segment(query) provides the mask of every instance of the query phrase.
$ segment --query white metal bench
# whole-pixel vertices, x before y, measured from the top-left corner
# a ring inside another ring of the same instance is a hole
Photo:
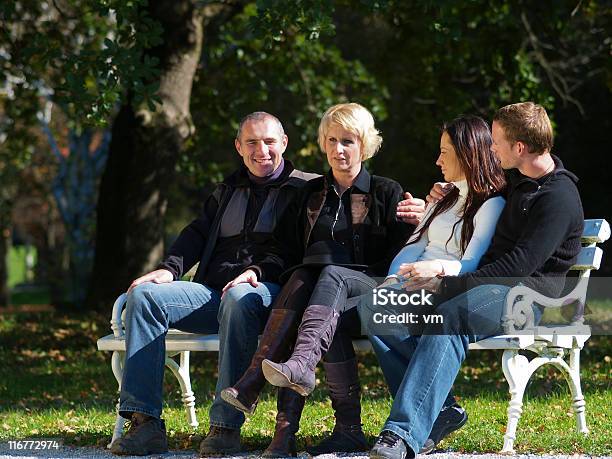
[[[579,369],[580,352],[590,335],[590,328],[584,324],[582,314],[576,314],[573,322],[567,325],[534,327],[530,314],[532,302],[550,308],[557,308],[576,302],[579,311],[583,311],[590,272],[599,268],[603,251],[595,245],[606,241],[610,236],[610,226],[604,219],[586,220],[582,239],[583,247],[576,263],[571,269],[579,272],[578,283],[568,295],[558,299],[547,298],[523,286],[518,286],[510,290],[506,299],[506,309],[503,320],[505,335],[492,337],[469,346],[470,350],[502,350],[502,369],[508,383],[510,395],[507,424],[502,453],[513,453],[517,426],[522,410],[524,392],[531,375],[542,365],[551,364],[558,368],[565,376],[570,388],[579,433],[588,433],[585,417],[585,403],[581,388]],[[189,424],[194,427],[198,426],[195,410],[195,398],[191,388],[189,364],[190,351],[219,352],[218,335],[202,335],[170,330],[166,337],[166,364],[179,381]],[[127,294],[122,294],[115,302],[112,310],[111,327],[113,333],[97,340],[98,351],[112,351],[111,367],[120,389],[125,349],[125,335],[122,318],[122,312]],[[111,443],[122,434],[125,419],[117,415]],[[354,340],[355,350],[368,352],[372,347],[367,339]],[[531,360],[520,351],[530,351],[536,355]]]

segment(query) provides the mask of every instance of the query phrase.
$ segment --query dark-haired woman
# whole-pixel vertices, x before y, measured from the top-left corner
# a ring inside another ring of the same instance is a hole
[[[489,245],[499,216],[505,203],[504,199],[496,194],[505,186],[503,171],[496,156],[491,151],[491,137],[489,125],[479,117],[464,116],[444,125],[440,142],[440,153],[436,164],[441,168],[445,181],[453,183],[454,189],[435,205],[428,208],[422,222],[392,263],[385,285],[416,279],[452,275],[475,270],[481,257]],[[340,266],[329,266],[323,269],[303,317],[292,356],[283,364],[264,359],[262,366],[266,379],[273,385],[290,388],[303,395],[309,394],[315,387],[314,370],[320,358],[327,351],[337,326],[339,316],[357,304],[349,299],[365,294],[366,274]],[[335,430],[331,437],[312,453],[317,454],[327,453],[350,441],[350,433]],[[343,348],[353,350],[349,340]],[[393,393],[393,382],[389,382]],[[449,406],[453,400],[449,395]]]

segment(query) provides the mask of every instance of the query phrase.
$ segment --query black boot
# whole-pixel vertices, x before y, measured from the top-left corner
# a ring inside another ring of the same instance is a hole
[[[315,368],[321,357],[328,349],[333,339],[339,315],[336,311],[327,306],[319,305],[309,305],[304,312],[293,353],[289,360],[283,363],[275,363],[273,359],[265,359],[262,363],[262,368],[265,378],[273,385],[280,387],[288,387],[303,396],[309,395],[315,387]]]
[[[305,398],[286,388],[279,388],[277,398],[277,411],[275,433],[272,441],[261,457],[275,458],[282,457],[297,456],[296,440],[295,436],[299,428],[299,424],[305,401]]]
[[[265,379],[262,373],[261,366],[262,360],[268,358],[277,360],[286,357],[290,344],[294,341],[298,323],[300,317],[296,311],[287,309],[272,309],[258,347],[249,366],[243,375],[233,386],[222,390],[221,395],[222,399],[231,405],[247,414],[254,414],[259,394],[265,384]]]
[[[336,423],[332,434],[317,445],[308,447],[307,451],[313,455],[343,452],[356,452],[367,451],[369,447],[361,426],[360,385],[356,358],[342,362],[332,363],[323,362],[333,408],[335,413]]]

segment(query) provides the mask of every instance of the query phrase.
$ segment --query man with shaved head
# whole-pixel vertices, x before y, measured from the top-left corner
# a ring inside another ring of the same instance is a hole
[[[167,440],[164,422],[161,418],[165,347],[165,335],[169,328],[199,333],[218,333],[220,341],[219,368],[216,396],[210,410],[210,431],[201,446],[201,455],[237,453],[240,449],[240,428],[244,420],[244,414],[222,401],[219,395],[221,390],[235,383],[245,370],[257,346],[258,336],[265,326],[273,300],[279,290],[278,277],[286,267],[284,258],[273,239],[274,225],[299,188],[314,175],[301,172],[282,156],[289,142],[281,123],[275,116],[264,112],[255,112],[246,116],[240,123],[235,142],[235,147],[244,164],[217,186],[205,202],[202,214],[182,231],[157,269],[134,280],[129,289],[126,310],[126,357],[120,395],[120,415],[132,421],[128,432],[112,444],[111,451],[116,454],[145,455],[167,452]],[[200,263],[192,283],[179,279],[197,263]]]

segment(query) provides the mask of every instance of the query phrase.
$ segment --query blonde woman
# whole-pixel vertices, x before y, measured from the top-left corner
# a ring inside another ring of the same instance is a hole
[[[379,151],[382,140],[370,112],[358,103],[347,103],[330,107],[322,117],[319,128],[319,146],[326,156],[330,169],[325,175],[308,183],[303,195],[287,213],[277,227],[277,237],[296,253],[296,258],[300,263],[283,276],[287,281],[275,302],[258,348],[249,368],[238,382],[221,393],[224,400],[246,413],[253,413],[259,394],[265,383],[261,367],[262,360],[282,361],[288,356],[295,340],[296,331],[322,269],[330,265],[347,267],[363,273],[367,281],[362,285],[365,290],[374,286],[371,276],[385,276],[391,261],[413,230],[413,226],[399,221],[396,216],[396,207],[402,196],[402,190],[399,184],[391,179],[370,175],[362,163]],[[338,426],[351,433],[350,451],[362,451],[368,448],[360,423],[360,392],[354,355],[346,365],[346,371],[327,371],[327,378]],[[264,453],[264,457],[280,457],[296,454],[295,439],[305,398],[285,388],[279,390],[276,430],[272,443]],[[309,314],[324,314],[323,320],[329,320],[330,309],[310,309]]]

